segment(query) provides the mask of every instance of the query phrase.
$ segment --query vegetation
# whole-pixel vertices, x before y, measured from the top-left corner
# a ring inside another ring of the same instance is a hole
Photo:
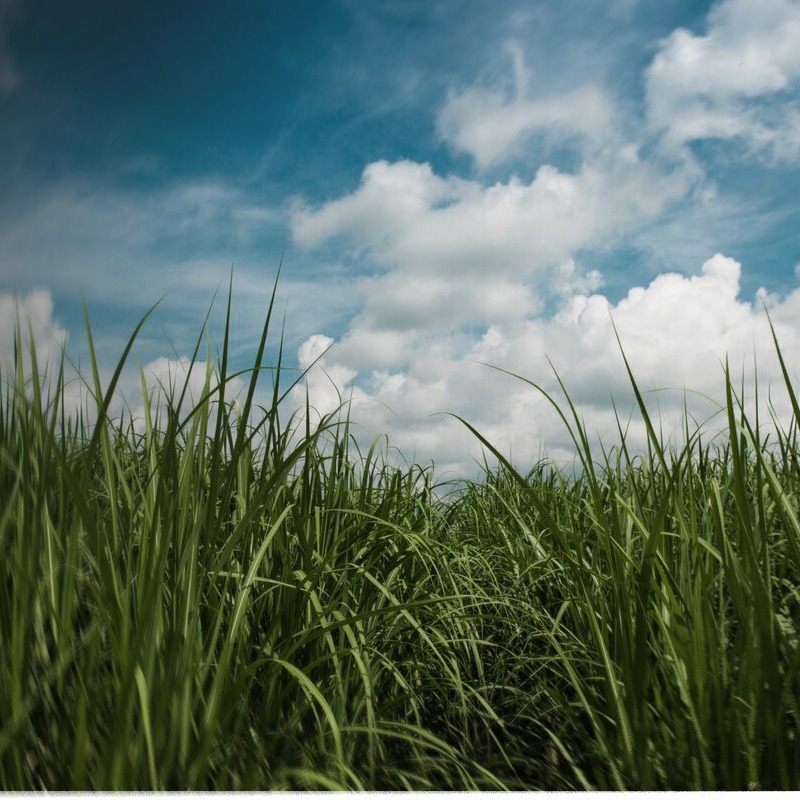
[[[574,438],[580,469],[571,478],[544,462],[522,475],[475,431],[500,464],[482,479],[445,494],[435,491],[431,469],[390,467],[379,448],[359,452],[345,416],[327,417],[315,431],[279,419],[281,371],[273,370],[272,404],[257,410],[253,402],[269,327],[269,315],[241,409],[226,400],[228,337],[194,409],[179,386],[160,407],[145,394],[145,427],[107,414],[132,338],[108,387],[102,389],[92,352],[94,421],[64,412],[64,370],[42,382],[34,353],[17,344],[16,375],[6,375],[0,418],[0,789],[733,789],[800,788],[800,473],[797,398],[784,368],[795,419],[769,441],[749,418],[726,373],[727,435],[707,443],[687,427],[683,449],[663,446],[631,376],[649,434],[647,453],[630,453],[624,437],[597,462],[569,397],[558,407]]]

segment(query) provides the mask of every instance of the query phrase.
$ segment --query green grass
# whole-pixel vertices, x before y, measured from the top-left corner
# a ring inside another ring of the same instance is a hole
[[[71,415],[64,410],[64,369],[41,381],[35,352],[17,345],[15,374],[4,374],[0,410],[0,789],[25,789],[795,789],[800,787],[800,451],[797,438],[798,403],[787,370],[783,373],[795,416],[787,431],[774,424],[771,440],[748,414],[725,373],[727,434],[708,442],[687,427],[683,447],[663,445],[631,374],[631,382],[650,435],[646,453],[630,453],[623,436],[598,461],[568,395],[555,405],[573,436],[580,469],[572,478],[545,462],[523,475],[474,430],[500,465],[455,492],[436,491],[432,469],[392,467],[380,446],[360,452],[346,416],[328,416],[314,429],[281,418],[281,369],[264,370],[269,314],[241,408],[230,403],[227,329],[220,357],[209,364],[204,395],[192,408],[182,386],[170,390],[165,406],[145,399],[145,429],[107,414],[135,332],[108,386],[102,387],[92,353],[91,410]],[[273,380],[270,406],[255,408],[258,376]]]

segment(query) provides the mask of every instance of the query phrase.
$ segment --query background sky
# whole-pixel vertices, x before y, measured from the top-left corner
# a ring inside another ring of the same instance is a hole
[[[763,399],[771,388],[777,414],[787,413],[764,310],[767,305],[794,375],[800,363],[800,11],[798,0],[671,0],[296,0],[292,3],[119,0],[0,0],[0,347],[7,353],[13,339],[14,303],[34,319],[37,345],[85,359],[81,298],[86,296],[103,370],[110,372],[139,317],[162,296],[135,349],[150,384],[184,372],[207,307],[233,270],[233,350],[237,367],[250,364],[279,262],[284,261],[278,294],[288,366],[307,366],[330,345],[307,379],[313,403],[323,412],[347,395],[365,441],[381,431],[410,458],[435,460],[442,472],[463,473],[480,450],[448,412],[461,413],[522,464],[569,452],[567,436],[538,392],[481,364],[491,363],[554,389],[551,361],[590,427],[606,442],[615,439],[614,398],[625,425],[630,398],[612,318],[637,376],[669,434],[680,423],[685,401],[699,420],[711,416],[720,391],[725,354],[752,391],[754,358]],[[217,297],[210,335],[217,342],[224,303]],[[642,427],[633,419],[628,435],[641,443]]]

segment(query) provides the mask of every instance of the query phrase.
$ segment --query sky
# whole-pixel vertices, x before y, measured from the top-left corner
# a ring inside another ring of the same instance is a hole
[[[450,414],[462,415],[523,467],[543,457],[569,458],[570,438],[542,393],[492,367],[516,373],[558,395],[557,373],[597,441],[615,442],[618,416],[633,445],[644,442],[644,428],[630,411],[631,394],[619,342],[667,435],[677,435],[686,409],[700,422],[713,417],[721,396],[726,355],[745,392],[760,391],[783,420],[788,411],[765,311],[767,308],[793,376],[800,366],[800,8],[799,0],[671,0],[325,0],[200,2],[196,0],[0,0],[0,353],[11,349],[15,308],[31,320],[39,353],[56,354],[63,343],[75,362],[87,363],[82,301],[87,303],[101,369],[108,376],[140,317],[158,300],[133,353],[150,384],[189,372],[194,344],[211,301],[209,342],[219,345],[229,280],[233,274],[231,352],[235,367],[251,365],[274,282],[281,266],[271,359],[282,334],[286,368],[311,369],[288,401],[329,412],[345,397],[365,443],[383,432],[408,460],[434,461],[442,474],[464,474],[481,454],[475,438]],[[133,363],[122,384],[134,396],[138,380]]]

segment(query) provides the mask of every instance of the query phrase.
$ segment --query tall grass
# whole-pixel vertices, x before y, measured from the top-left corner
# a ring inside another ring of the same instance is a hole
[[[444,496],[429,469],[391,467],[379,445],[360,451],[346,415],[326,416],[313,431],[300,417],[280,420],[283,372],[264,365],[271,305],[242,404],[231,403],[227,324],[221,355],[208,366],[203,396],[192,406],[185,387],[171,387],[162,405],[144,389],[144,427],[108,414],[136,329],[108,386],[101,386],[88,323],[94,411],[71,416],[64,409],[64,369],[42,381],[33,345],[26,352],[17,336],[16,373],[4,376],[0,415],[0,780],[3,789],[188,789],[797,788],[800,784],[800,637],[800,476],[796,395],[781,357],[795,419],[770,441],[750,419],[725,373],[727,436],[707,443],[687,428],[683,449],[664,447],[631,375],[650,438],[646,453],[630,453],[624,438],[598,462],[570,398],[555,404],[573,436],[582,470],[571,479],[544,462],[522,475],[474,428],[500,467]],[[273,379],[269,406],[256,409],[256,381],[265,374]]]

